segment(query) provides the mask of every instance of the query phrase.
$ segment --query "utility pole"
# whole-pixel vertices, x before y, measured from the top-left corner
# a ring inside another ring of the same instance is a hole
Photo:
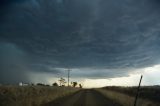
[[[68,88],[69,86],[69,85],[70,73],[71,70],[70,69],[66,70],[68,71]]]
[[[143,76],[141,74],[141,76],[138,88],[137,89],[137,93],[135,99],[134,106],[138,105],[137,104],[137,100],[139,95],[139,91],[140,89],[141,83]]]

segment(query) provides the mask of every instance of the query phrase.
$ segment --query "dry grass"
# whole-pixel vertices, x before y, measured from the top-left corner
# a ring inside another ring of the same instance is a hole
[[[69,94],[73,93],[79,90],[79,89],[74,88],[60,87],[54,87],[32,86],[21,87],[15,86],[0,86],[0,106],[38,106],[42,104],[47,103],[60,97],[62,97]]]
[[[159,102],[160,102],[160,86],[141,86],[139,93],[139,97],[144,99],[148,99],[152,101]],[[137,88],[136,86],[130,87],[116,86],[106,86],[108,87],[103,87],[103,89],[108,90],[114,91],[125,94],[131,96],[135,97],[137,92]]]
[[[133,106],[135,98],[131,96],[121,93],[114,91],[102,89],[96,89],[96,90],[108,98],[112,99],[113,101],[117,101],[119,103],[124,106]],[[142,98],[138,99],[137,106],[160,106],[160,103],[153,102],[149,100],[145,99],[140,99]]]

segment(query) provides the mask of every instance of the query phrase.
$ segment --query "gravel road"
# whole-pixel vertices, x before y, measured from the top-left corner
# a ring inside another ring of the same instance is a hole
[[[68,96],[64,97],[61,98],[53,101],[49,103],[42,105],[45,106],[122,106],[116,103],[116,102],[109,99],[104,96],[98,92],[92,89],[85,89],[87,90],[82,90],[78,92]]]

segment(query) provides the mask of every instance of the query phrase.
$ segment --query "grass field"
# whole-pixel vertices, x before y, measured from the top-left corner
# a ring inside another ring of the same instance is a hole
[[[0,86],[0,106],[41,106],[39,105],[47,103],[55,99],[71,94],[79,90],[78,88],[59,87],[40,86],[22,86],[24,87],[16,86]]]
[[[105,88],[97,89],[97,90],[104,95],[109,98],[113,100],[118,102],[124,106],[133,106],[134,102],[137,89],[137,87],[103,87]],[[138,103],[137,101],[137,106],[160,106],[160,87],[156,86],[146,86],[148,87],[143,87],[140,89]]]
[[[160,102],[160,86],[144,86],[140,88],[139,97],[144,99],[148,99],[152,101],[159,102]],[[104,87],[103,89],[115,91],[126,94],[131,96],[135,96],[137,91],[137,87],[116,87],[112,86],[114,87]]]
[[[58,99],[58,98],[69,97],[66,95],[77,94],[75,95],[81,94],[77,92],[81,89],[77,88],[67,87],[63,87],[43,86],[0,86],[0,106],[40,106],[47,103],[51,102]],[[102,94],[104,96],[110,100],[115,102],[123,106],[133,106],[137,89],[137,87],[103,87],[105,88],[94,89],[96,90]],[[150,86],[146,87],[142,87],[140,90],[137,106],[160,106],[160,88],[159,86],[155,86],[149,87]],[[86,95],[89,95],[90,93],[90,96],[86,96],[86,98],[94,99],[93,98],[94,94],[91,94],[94,92],[88,92],[91,90],[86,90]],[[80,96],[75,96],[72,98],[68,98],[72,100],[71,101],[79,97]],[[85,95],[80,98],[84,99]],[[97,100],[96,98],[95,102]]]

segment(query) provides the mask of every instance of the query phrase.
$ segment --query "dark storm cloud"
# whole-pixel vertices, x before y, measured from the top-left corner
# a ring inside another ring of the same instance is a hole
[[[25,1],[26,0],[0,0],[0,9],[7,9],[4,7],[7,6],[8,6],[12,4],[13,3],[21,3]],[[2,10],[0,10],[0,11],[1,11]]]
[[[160,17],[159,13],[160,9],[158,0],[125,0],[121,1],[107,0],[31,0],[18,4],[12,4],[7,10],[7,14],[3,14],[3,21],[0,17],[0,41],[6,42],[17,45],[21,50],[26,52],[30,61],[27,65],[28,68],[33,71],[48,72],[61,73],[53,68],[65,68],[67,67],[80,69],[85,68],[89,68],[89,69],[76,74],[76,76],[97,77],[110,77],[126,75],[130,72],[129,70],[133,68],[142,68],[159,64],[160,56],[160,35],[159,37],[160,29]],[[6,10],[2,10],[1,13],[5,13]],[[95,72],[91,71],[95,69]]]
[[[27,71],[28,71],[26,65],[27,59],[25,58],[26,56],[26,54],[22,51],[15,45],[8,43],[0,43],[0,55],[1,53],[0,58],[0,82],[3,83],[16,83],[14,82],[18,83],[20,81],[29,81],[27,74],[26,70]]]
[[[56,68],[49,65],[41,64],[31,64],[33,65],[29,66],[32,70],[39,72],[43,72],[47,73],[45,72],[56,74],[61,74],[62,72],[61,71],[63,70],[59,69],[56,69]]]

